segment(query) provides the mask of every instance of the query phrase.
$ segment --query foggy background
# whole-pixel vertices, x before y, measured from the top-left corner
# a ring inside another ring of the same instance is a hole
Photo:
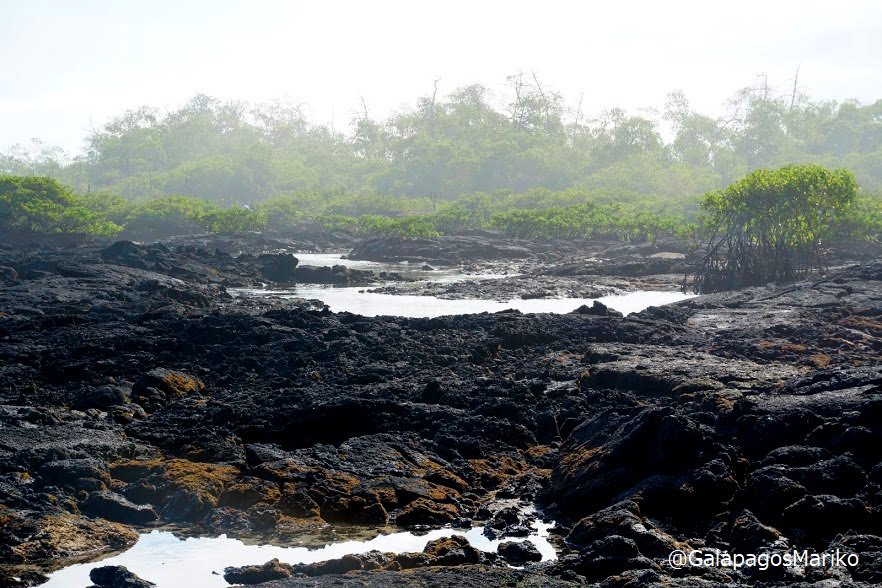
[[[199,92],[222,99],[264,102],[280,99],[303,106],[310,121],[346,131],[363,98],[374,118],[384,118],[431,93],[435,79],[442,94],[476,81],[489,87],[496,105],[503,106],[506,75],[534,71],[544,85],[561,93],[570,109],[582,97],[582,110],[591,114],[617,106],[652,117],[644,108],[662,109],[666,93],[682,89],[694,109],[713,115],[723,114],[733,93],[765,74],[773,88],[788,93],[798,67],[800,90],[817,100],[854,98],[867,103],[881,97],[882,7],[873,1],[815,2],[774,2],[750,0],[728,5],[703,2],[621,2],[614,5],[552,1],[460,2],[319,2],[202,0],[192,1],[120,2],[4,1],[0,30],[0,150],[37,138],[71,152],[79,151],[86,136],[126,110],[147,104],[167,110],[178,108]]]

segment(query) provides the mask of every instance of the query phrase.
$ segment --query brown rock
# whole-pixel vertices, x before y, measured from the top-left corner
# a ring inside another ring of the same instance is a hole
[[[403,508],[395,518],[396,523],[400,525],[441,524],[450,522],[456,519],[459,515],[458,509],[453,504],[437,503],[424,498],[420,498],[410,503]]]
[[[258,584],[274,580],[282,579],[290,577],[293,573],[292,566],[282,563],[276,558],[262,565],[257,565],[238,567],[227,567],[224,571],[224,579],[231,584],[243,584],[247,585]]]
[[[195,394],[201,394],[205,389],[204,382],[186,373],[174,371],[163,368],[158,368],[152,370],[143,376],[132,388],[132,400],[139,404],[150,413],[178,399]]]

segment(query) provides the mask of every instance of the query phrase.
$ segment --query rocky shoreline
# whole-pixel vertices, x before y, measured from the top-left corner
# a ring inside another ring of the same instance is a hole
[[[578,241],[534,243],[481,232],[464,236],[417,240],[371,239],[358,244],[348,257],[352,259],[374,261],[405,261],[416,263],[458,266],[475,277],[467,280],[418,282],[413,284],[386,285],[370,288],[370,292],[399,295],[403,294],[431,296],[443,299],[484,299],[505,302],[516,299],[569,298],[596,298],[639,290],[676,291],[683,287],[686,270],[685,243],[673,241],[637,246],[627,246]]]
[[[798,283],[706,296],[624,317],[602,308],[565,315],[526,315],[516,312],[417,319],[334,314],[314,303],[230,297],[224,288],[317,280],[350,285],[376,285],[378,276],[349,268],[303,271],[292,255],[245,241],[230,248],[191,243],[90,245],[61,249],[0,248],[0,584],[34,586],[51,569],[128,547],[146,527],[172,523],[215,534],[268,537],[280,542],[336,524],[410,528],[484,525],[504,536],[518,536],[539,516],[555,520],[559,559],[537,563],[477,552],[454,539],[431,543],[422,554],[371,554],[305,566],[253,562],[262,585],[603,586],[874,586],[882,577],[882,262],[846,267]],[[498,243],[503,259],[524,248],[538,275],[574,280],[603,271],[612,282],[676,272],[679,257],[627,250],[598,265],[592,250],[573,262],[573,252]],[[860,564],[852,567],[673,568],[667,558],[674,549],[780,554],[796,548],[822,552],[838,548],[860,555]],[[230,569],[234,582],[250,576]]]

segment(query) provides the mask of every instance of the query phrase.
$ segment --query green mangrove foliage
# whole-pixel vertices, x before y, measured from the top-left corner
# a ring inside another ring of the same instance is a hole
[[[109,220],[125,228],[134,235],[154,238],[202,232],[225,233],[262,230],[266,224],[265,215],[243,207],[235,207],[224,208],[211,201],[183,196],[171,196],[139,202],[130,202],[120,197],[103,193],[84,197],[85,204],[98,214],[104,213]]]
[[[380,120],[366,109],[354,115],[347,130],[312,123],[298,108],[282,104],[254,105],[200,95],[176,110],[165,112],[147,106],[126,112],[89,134],[84,152],[70,156],[38,141],[0,155],[0,173],[52,176],[81,193],[109,191],[134,200],[180,195],[209,200],[223,206],[256,205],[272,198],[319,193],[330,197],[362,195],[425,197],[429,209],[409,211],[409,215],[435,212],[431,205],[454,201],[466,194],[526,193],[541,188],[557,194],[576,187],[590,191],[594,200],[629,201],[648,199],[697,198],[707,192],[723,188],[758,167],[773,168],[792,163],[850,168],[863,188],[882,192],[882,100],[870,104],[824,102],[793,93],[781,98],[766,85],[742,90],[733,98],[731,111],[714,118],[696,111],[681,92],[670,94],[658,117],[638,116],[617,108],[590,114],[568,108],[563,97],[527,76],[511,76],[506,90],[494,94],[477,84],[419,98],[413,106]],[[385,214],[375,209],[354,209],[342,198],[334,215]]]
[[[105,214],[93,210],[86,206],[82,198],[72,193],[69,188],[50,178],[40,177],[0,176],[0,230],[12,232],[39,233],[73,233],[111,236],[118,233],[122,227],[108,220]]]
[[[708,237],[707,250],[697,263],[693,288],[698,292],[710,292],[780,280],[790,280],[810,272],[821,265],[820,247],[832,237],[857,195],[857,183],[852,173],[842,169],[833,171],[816,165],[789,165],[776,170],[759,169],[722,191],[709,192],[701,202],[706,218]]]
[[[637,242],[694,233],[702,194],[716,193],[720,203],[728,186],[754,169],[796,164],[850,169],[866,193],[819,224],[837,226],[816,237],[816,246],[880,240],[882,177],[882,99],[872,104],[823,102],[793,92],[782,99],[765,84],[740,91],[732,100],[732,111],[716,118],[695,111],[682,93],[670,93],[659,118],[636,116],[617,108],[590,116],[567,108],[562,96],[526,75],[509,76],[507,91],[495,96],[478,84],[420,98],[413,106],[383,119],[373,118],[366,107],[352,118],[348,133],[310,122],[298,107],[224,102],[201,94],[170,113],[146,107],[127,112],[92,132],[82,153],[70,156],[37,140],[0,155],[0,173],[20,177],[6,180],[0,228],[46,232],[77,231],[109,235],[124,229],[124,237],[145,238],[206,231],[281,230],[310,227],[398,237],[428,236],[472,229],[490,229],[530,238],[611,238]],[[46,191],[22,180],[23,176],[49,176],[60,183]],[[805,260],[779,257],[783,273],[804,271]],[[748,237],[730,244],[754,250],[753,226]],[[713,198],[705,198],[704,212],[712,219],[718,211]],[[786,240],[777,240],[764,251],[775,256]],[[729,257],[720,253],[707,259],[709,268]],[[787,250],[804,252],[802,245],[787,244]]]
[[[877,245],[882,245],[882,195],[859,195],[851,205],[843,213],[830,231],[826,241],[832,245],[846,246],[862,242]]]
[[[497,231],[513,237],[533,239],[600,239],[627,242],[653,242],[665,236],[695,241],[700,234],[698,198],[610,200],[608,194],[573,188],[559,191],[535,189],[519,193],[503,191],[465,195],[451,201],[438,203],[423,197],[366,195],[362,196],[309,192],[271,198],[253,206],[221,206],[209,200],[185,196],[169,196],[134,202],[107,192],[80,195],[48,178],[4,177],[0,206],[0,228],[38,232],[77,232],[108,236],[122,232],[123,238],[146,239],[205,232],[224,233],[262,230],[287,231],[341,231],[365,237],[423,238],[475,229]],[[811,235],[821,245],[847,246],[859,242],[882,243],[882,197],[862,194],[851,206],[839,207],[834,215],[827,215]],[[712,192],[702,201],[708,230],[722,234],[726,196],[735,192]],[[776,215],[799,214],[800,203],[773,206],[775,196],[766,194],[765,206],[772,206]],[[745,198],[738,201],[743,210],[765,211],[756,200]],[[743,186],[759,181],[752,176],[729,189],[743,195]],[[781,226],[818,221],[804,214]],[[724,245],[719,245],[717,258],[721,263]]]
[[[128,238],[150,238],[204,232],[223,233],[269,229],[290,230],[298,227],[348,232],[356,235],[407,238],[424,238],[473,229],[495,230],[514,237],[529,238],[604,238],[628,241],[651,240],[667,235],[685,235],[692,227],[687,221],[688,204],[671,202],[664,206],[650,200],[624,203],[594,202],[590,193],[574,189],[557,192],[541,189],[520,193],[473,194],[438,205],[425,198],[369,195],[360,197],[308,192],[292,196],[271,198],[253,207],[222,207],[212,201],[186,196],[170,196],[134,202],[104,191],[79,197],[53,180],[10,176],[6,182],[17,185],[51,185],[56,196],[65,202],[48,208],[46,199],[21,190],[17,192],[18,214],[4,209],[3,218],[8,226],[27,224],[30,230],[45,232],[80,231],[104,235],[114,234],[124,229]],[[73,223],[75,216],[91,225]]]
[[[565,207],[552,207],[541,209],[514,209],[492,215],[490,222],[491,227],[511,236],[530,239],[549,238],[569,238],[604,239],[633,242],[638,241],[654,241],[663,236],[687,237],[695,228],[683,215],[679,216],[664,214],[632,205],[586,203],[581,205]]]

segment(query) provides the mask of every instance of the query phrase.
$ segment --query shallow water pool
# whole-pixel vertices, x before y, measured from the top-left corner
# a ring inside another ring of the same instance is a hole
[[[342,557],[347,554],[359,554],[374,550],[397,553],[422,551],[429,541],[455,535],[465,536],[474,547],[486,552],[495,552],[502,541],[532,541],[543,556],[543,561],[557,559],[555,548],[548,542],[549,530],[554,523],[534,522],[532,532],[528,537],[491,540],[483,536],[483,527],[461,530],[445,528],[433,530],[423,534],[400,532],[381,535],[365,541],[338,541],[316,549],[267,545],[249,545],[226,536],[180,539],[170,532],[155,530],[141,535],[137,543],[127,551],[100,561],[74,565],[49,574],[49,581],[41,586],[45,588],[81,588],[90,585],[89,573],[93,568],[108,565],[122,565],[142,578],[156,583],[159,588],[202,587],[224,587],[229,585],[223,578],[224,567],[262,564],[274,558],[289,564],[318,562]]]
[[[414,318],[429,318],[448,315],[471,314],[516,309],[525,313],[568,313],[583,305],[590,305],[596,300],[626,315],[653,306],[664,305],[694,297],[677,291],[638,291],[595,298],[564,298],[514,299],[503,302],[486,299],[446,299],[430,296],[407,294],[402,295],[371,292],[369,287],[342,287],[304,284],[285,289],[229,288],[229,293],[235,296],[246,296],[315,299],[322,300],[333,312],[348,312],[365,316],[400,316]],[[418,281],[437,283],[446,283],[464,280],[488,280],[515,276],[519,274],[465,273],[462,268],[449,267],[422,271],[421,264],[377,262],[343,259],[341,254],[296,253],[301,266],[331,266],[341,264],[356,269],[396,272]]]
[[[500,274],[488,272],[468,273],[461,267],[438,267],[428,270],[423,270],[424,264],[405,261],[401,262],[381,262],[345,259],[341,253],[295,253],[299,266],[310,267],[332,267],[336,265],[343,265],[351,269],[373,271],[377,273],[383,272],[396,273],[412,280],[438,282],[451,282],[469,279],[489,279],[517,275],[513,273]]]
[[[568,313],[583,305],[590,305],[596,300],[626,315],[653,306],[668,304],[694,297],[692,295],[668,291],[637,291],[619,295],[612,295],[594,299],[578,298],[515,299],[504,302],[480,299],[443,299],[432,296],[410,295],[398,295],[368,292],[362,287],[327,287],[315,285],[305,285],[282,290],[246,289],[229,289],[231,294],[242,296],[274,296],[282,298],[301,298],[322,300],[333,312],[348,312],[365,316],[396,316],[429,318],[448,315],[481,313],[515,309],[525,313]]]

